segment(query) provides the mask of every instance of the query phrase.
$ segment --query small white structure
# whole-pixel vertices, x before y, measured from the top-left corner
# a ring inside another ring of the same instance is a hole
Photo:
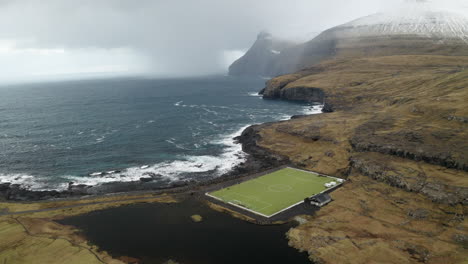
[[[318,195],[317,195],[311,198],[309,198],[310,203],[313,205],[321,207],[331,202],[332,200],[332,198],[327,193],[323,193]]]
[[[328,188],[329,188],[333,187],[337,185],[337,182],[333,181],[332,182],[326,183],[323,185]]]

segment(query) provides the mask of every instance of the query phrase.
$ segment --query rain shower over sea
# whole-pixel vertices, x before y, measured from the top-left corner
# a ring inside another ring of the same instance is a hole
[[[137,181],[144,177],[154,177],[162,186],[178,180],[201,180],[218,177],[246,159],[240,145],[232,140],[248,125],[285,119],[293,115],[319,113],[322,106],[274,100],[264,100],[256,94],[264,85],[265,79],[255,78],[211,77],[186,79],[145,79],[141,78],[109,79],[44,83],[4,86],[0,87],[0,182],[9,182],[33,190],[62,190],[67,188],[69,181],[78,184],[94,185],[112,182],[124,182]]]

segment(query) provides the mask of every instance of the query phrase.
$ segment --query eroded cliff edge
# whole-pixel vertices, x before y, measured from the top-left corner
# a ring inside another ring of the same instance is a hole
[[[283,122],[265,124],[247,129],[243,136],[252,139],[256,148],[286,157],[294,164],[314,171],[350,179],[347,184],[332,194],[334,202],[320,210],[318,214],[288,233],[291,245],[301,250],[307,251],[316,263],[462,263],[467,260],[468,244],[468,222],[465,218],[468,207],[468,56],[388,56],[370,58],[331,60],[294,74],[277,77],[268,82],[263,92],[264,97],[294,100],[319,101],[326,104],[327,114],[302,117]]]

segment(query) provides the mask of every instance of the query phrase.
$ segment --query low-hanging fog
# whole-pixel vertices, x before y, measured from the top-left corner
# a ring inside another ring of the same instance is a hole
[[[391,8],[406,0],[296,0],[292,1],[268,0],[190,0],[183,1],[155,0],[12,0],[0,0],[0,81],[15,81],[73,76],[124,75],[177,76],[190,76],[225,73],[228,65],[246,51],[255,39],[257,33],[262,30],[267,30],[277,36],[290,39],[305,40],[328,28],[362,16]],[[462,0],[433,0],[431,4],[437,5],[441,8],[467,13],[468,5]]]

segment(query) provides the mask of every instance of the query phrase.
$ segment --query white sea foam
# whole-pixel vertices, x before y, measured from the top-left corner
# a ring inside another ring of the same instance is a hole
[[[302,113],[306,115],[318,114],[322,113],[322,108],[323,110],[324,105],[314,105],[310,106],[305,106],[302,112]]]
[[[245,126],[234,132],[223,136],[209,143],[216,144],[225,146],[224,151],[220,156],[211,156],[207,155],[199,156],[183,156],[179,159],[174,161],[158,163],[153,165],[147,165],[128,168],[119,172],[113,171],[107,171],[106,173],[96,172],[89,176],[64,176],[67,182],[53,184],[43,178],[31,175],[15,174],[0,174],[0,183],[7,183],[18,184],[27,189],[32,190],[65,190],[68,186],[68,182],[73,182],[77,184],[96,185],[114,182],[125,182],[138,181],[148,173],[158,174],[163,178],[172,181],[180,180],[182,174],[189,173],[194,173],[213,172],[212,176],[216,177],[228,172],[233,168],[245,160],[246,155],[242,150],[242,146],[234,142],[233,138],[239,135],[248,126]]]
[[[262,97],[262,95],[261,95],[257,92],[248,92],[249,97],[250,96],[257,97]]]
[[[280,121],[288,120],[292,117],[289,115],[283,114],[285,115],[281,115],[279,118]]]
[[[107,174],[101,177],[84,177],[72,176],[67,178],[78,184],[95,185],[112,182],[126,182],[137,181],[149,173],[157,174],[166,179],[173,181],[180,180],[181,175],[187,173],[200,173],[214,171],[212,176],[216,177],[228,172],[245,160],[247,154],[242,151],[242,146],[234,142],[233,138],[240,135],[244,129],[249,126],[245,126],[240,129],[232,133],[230,133],[210,143],[225,146],[224,152],[218,156],[211,156],[207,155],[201,156],[183,156],[178,160],[167,162],[158,163],[147,167],[134,167],[128,168],[118,173]]]
[[[302,109],[301,114],[305,115],[309,115],[318,114],[322,113],[323,105],[307,105]],[[284,121],[284,120],[288,120],[292,117],[286,114],[284,114],[279,116],[279,120]]]
[[[22,174],[0,174],[0,183],[4,183],[19,184],[23,186],[34,185],[35,185],[35,177],[30,175]]]
[[[236,144],[233,138],[240,135],[244,129],[249,126],[244,126],[238,130],[236,130],[208,143],[213,144],[222,145],[224,152],[216,156],[207,155],[199,156],[180,156],[177,160],[158,163],[146,167],[137,166],[117,171],[108,171],[100,175],[86,176],[62,176],[63,181],[60,183],[50,183],[46,178],[30,175],[14,174],[4,175],[0,174],[0,182],[9,182],[13,184],[19,184],[27,189],[34,190],[65,190],[68,186],[68,182],[73,182],[77,184],[96,185],[114,182],[127,182],[138,181],[143,177],[148,177],[149,172],[159,175],[163,179],[171,181],[181,180],[184,174],[210,172],[211,177],[216,177],[228,172],[245,160],[247,154],[243,152],[241,144]],[[323,105],[305,106],[302,114],[316,114],[321,113]],[[175,138],[169,138],[167,142],[173,144],[177,147],[184,147],[177,144]],[[275,118],[289,119],[290,116],[283,115]],[[184,106],[181,101],[176,103],[180,106]],[[201,106],[191,105],[188,107],[203,107]],[[105,136],[98,138],[104,140]],[[201,147],[198,143],[195,147]]]
[[[205,107],[202,107],[200,108],[209,113],[215,114],[213,115],[218,115],[218,112],[211,110],[207,108],[206,109],[206,105]]]
[[[171,144],[175,146],[177,148],[185,150],[189,150],[189,149],[180,144],[178,144],[176,143],[176,139],[172,138],[165,140],[166,142]]]
[[[0,174],[0,183],[6,183],[17,184],[26,189],[31,190],[41,191],[52,190],[63,190],[67,188],[68,184],[63,182],[59,183],[52,183],[43,178],[37,177],[32,175],[24,174],[18,174],[12,173],[14,174]]]

